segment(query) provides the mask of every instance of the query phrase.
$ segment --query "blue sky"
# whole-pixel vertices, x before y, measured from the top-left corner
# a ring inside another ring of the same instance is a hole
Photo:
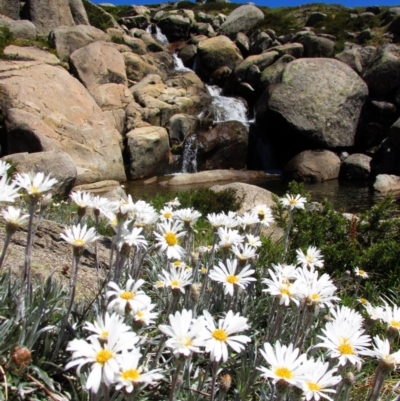
[[[386,0],[382,1],[376,0],[340,0],[327,2],[324,3],[341,4],[347,7],[358,7],[374,5],[382,5],[389,6],[400,5],[400,3],[393,0]],[[295,6],[303,4],[312,3],[312,0],[308,1],[294,0],[247,0],[249,1],[253,1],[256,5],[260,5],[272,7]],[[140,0],[134,1],[130,0],[91,0],[95,3],[111,3],[117,5],[149,4],[156,3],[161,3],[166,1],[160,0]],[[244,3],[248,2],[246,0],[240,1],[231,1],[231,2]]]

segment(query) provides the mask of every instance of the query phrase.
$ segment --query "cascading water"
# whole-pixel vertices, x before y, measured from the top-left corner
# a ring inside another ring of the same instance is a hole
[[[182,61],[175,52],[173,55],[174,61],[174,67],[176,71],[185,72],[192,72],[194,71],[189,68],[185,67]]]
[[[157,25],[151,24],[146,28],[146,32],[152,36],[152,37],[160,42],[165,46],[166,46],[170,43],[169,42],[167,38],[162,32],[160,28]],[[155,29],[155,33],[154,31]]]
[[[206,85],[207,89],[209,93],[213,98],[212,105],[214,109],[214,114],[215,118],[214,122],[235,121],[241,122],[246,125],[249,125],[249,122],[247,118],[247,111],[244,102],[239,99],[223,96],[221,95],[222,89],[217,86]]]
[[[196,139],[196,135],[190,135],[185,142],[182,158],[182,173],[193,173],[197,172],[197,153],[198,145]]]

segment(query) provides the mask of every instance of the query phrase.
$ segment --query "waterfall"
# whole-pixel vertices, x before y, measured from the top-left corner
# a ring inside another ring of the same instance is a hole
[[[198,145],[196,139],[196,135],[190,135],[185,141],[183,153],[182,158],[182,168],[181,173],[197,173],[197,153]]]
[[[185,67],[182,61],[175,52],[173,55],[174,61],[174,66],[176,71],[185,72],[192,72],[194,71],[190,69],[186,67]]]
[[[235,121],[239,121],[243,123],[248,126],[249,122],[247,118],[247,111],[244,102],[239,99],[233,98],[231,97],[221,96],[222,89],[217,86],[206,85],[207,89],[209,93],[213,98],[212,105],[214,109],[215,117],[214,122]]]
[[[160,28],[156,25],[155,24],[151,24],[146,28],[146,32],[152,36],[152,37],[160,42],[165,46],[166,46],[170,43],[169,42],[167,38],[162,32]],[[154,27],[156,31],[155,32],[154,34]]]

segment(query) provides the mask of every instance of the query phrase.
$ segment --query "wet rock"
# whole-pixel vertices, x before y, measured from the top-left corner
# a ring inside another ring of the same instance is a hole
[[[340,177],[351,180],[352,179],[368,179],[370,175],[371,169],[371,163],[372,157],[362,154],[352,154],[344,160],[341,166],[340,171]]]
[[[291,179],[307,182],[319,182],[339,178],[340,164],[341,164],[340,159],[335,153],[325,150],[307,150],[294,157],[285,167],[284,172],[285,176]]]
[[[400,191],[400,177],[393,175],[381,174],[376,177],[373,187],[375,191],[383,193],[393,192],[397,192]]]

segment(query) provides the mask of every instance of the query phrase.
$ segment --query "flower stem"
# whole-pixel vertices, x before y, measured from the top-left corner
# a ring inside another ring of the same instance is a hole
[[[210,397],[210,401],[214,401],[216,390],[215,388],[217,376],[219,362],[215,361],[213,363],[213,371],[211,388]]]
[[[176,397],[175,396],[177,392],[177,385],[180,371],[184,360],[181,358],[179,358],[177,362],[177,363],[174,374],[172,380],[171,389],[169,399],[169,401],[174,401]]]
[[[7,234],[5,240],[2,253],[0,259],[0,270],[2,269],[6,254],[8,248],[11,240],[11,235]]]
[[[284,244],[284,250],[282,255],[281,262],[282,263],[285,261],[288,249],[289,241],[289,236],[293,222],[294,210],[295,209],[291,210],[290,209],[289,220],[288,225],[286,230]]]

